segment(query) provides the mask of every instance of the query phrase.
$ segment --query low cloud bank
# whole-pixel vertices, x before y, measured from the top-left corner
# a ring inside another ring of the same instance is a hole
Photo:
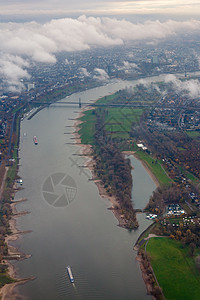
[[[94,71],[96,73],[93,77],[93,78],[98,80],[101,81],[106,81],[110,78],[109,77],[106,71],[102,69],[98,68],[95,68]]]
[[[134,24],[125,20],[119,20],[112,18],[87,17],[83,15],[76,19],[69,18],[53,20],[44,24],[40,24],[35,22],[23,23],[0,23],[0,40],[1,50],[0,55],[1,77],[8,81],[11,87],[15,85],[16,89],[21,87],[20,78],[29,78],[27,70],[30,61],[49,63],[56,63],[56,54],[63,51],[69,52],[74,51],[80,51],[90,49],[93,47],[108,47],[122,45],[128,41],[147,41],[163,39],[172,36],[188,32],[195,32],[199,34],[200,21],[195,20],[180,22],[170,20],[165,22],[155,21],[148,21],[144,23]],[[127,68],[130,66],[124,64]]]
[[[192,79],[184,81],[182,81],[178,79],[173,75],[167,75],[165,79],[165,82],[172,82],[173,86],[173,87],[178,93],[180,92],[184,92],[184,91],[192,98],[196,98],[200,96],[200,84],[198,80]]]
[[[169,83],[171,84],[174,91],[178,94],[180,94],[188,96],[193,99],[196,98],[200,97],[200,84],[199,80],[195,79],[191,79],[183,80],[178,79],[175,75],[171,74],[163,76],[162,75],[162,80],[160,80],[166,82],[164,83]],[[154,83],[151,82],[147,79],[142,79],[138,82],[148,88],[149,87],[151,86],[164,96],[167,92],[167,90],[160,90],[158,85],[155,81]],[[134,93],[134,89],[132,89],[132,93]]]

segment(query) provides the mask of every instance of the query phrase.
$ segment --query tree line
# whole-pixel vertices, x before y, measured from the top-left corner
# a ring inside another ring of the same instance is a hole
[[[101,181],[109,196],[114,195],[117,201],[118,205],[115,205],[114,209],[122,216],[124,223],[124,227],[131,229],[137,228],[138,226],[135,210],[134,210],[131,198],[132,184],[131,165],[129,159],[125,159],[124,155],[120,152],[118,143],[108,135],[106,131],[105,114],[105,110],[95,110],[96,118],[94,140],[93,152],[93,156],[95,161],[95,174]]]

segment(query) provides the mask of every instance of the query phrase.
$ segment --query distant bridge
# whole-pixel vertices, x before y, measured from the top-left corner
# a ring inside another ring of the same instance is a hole
[[[66,107],[68,105],[73,105],[77,106],[77,105],[81,108],[82,106],[101,107],[112,107],[131,108],[148,108],[173,109],[177,109],[200,110],[200,105],[199,107],[197,106],[179,105],[175,106],[167,105],[161,105],[154,103],[156,104],[128,103],[105,103],[86,102],[82,102],[81,103],[80,98],[78,102],[72,102],[68,101],[64,102],[63,101],[49,102],[34,102],[35,104],[42,105],[54,105],[59,104],[64,106],[62,107]]]

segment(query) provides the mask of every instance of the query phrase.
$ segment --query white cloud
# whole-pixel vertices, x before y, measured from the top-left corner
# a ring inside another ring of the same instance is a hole
[[[55,62],[55,58],[54,54],[61,51],[76,51],[85,50],[95,46],[110,46],[121,45],[126,41],[130,41],[152,39],[161,39],[187,31],[199,31],[200,21],[193,20],[185,22],[169,21],[162,23],[159,21],[148,21],[142,24],[134,24],[125,20],[119,20],[111,18],[98,18],[82,16],[77,19],[73,19],[69,18],[53,20],[44,24],[39,24],[35,22],[17,24],[15,23],[0,23],[0,34],[1,50],[10,53],[21,55],[26,55],[37,61],[51,62]]]
[[[172,82],[173,84],[174,89],[178,92],[184,92],[184,91],[188,93],[191,98],[195,98],[200,96],[200,82],[197,80],[191,79],[182,81],[176,78],[176,76],[172,75],[167,75],[165,79],[165,82]]]
[[[176,76],[172,74],[168,74],[163,77],[162,78],[163,81],[167,83],[171,83],[173,88],[176,93],[182,93],[192,98],[195,98],[200,97],[200,84],[199,80],[195,79],[180,80]],[[156,82],[154,83],[153,83],[147,79],[140,79],[139,82],[139,84],[141,84],[148,88],[149,86],[153,86],[156,90],[164,95],[168,92],[165,90],[160,90],[159,87]]]
[[[195,32],[199,34],[200,21],[195,20],[180,22],[170,20],[165,22],[155,21],[148,21],[144,23],[140,23],[134,24],[125,20],[119,20],[112,18],[87,17],[83,15],[76,19],[69,18],[59,19],[54,19],[44,24],[40,24],[35,22],[23,23],[0,23],[0,33],[1,57],[5,57],[6,54],[13,55],[16,57],[25,57],[30,60],[39,62],[52,63],[56,63],[56,54],[63,51],[80,51],[89,49],[93,47],[107,47],[121,45],[128,41],[155,40],[163,39],[170,36],[175,36],[184,32]],[[24,76],[28,76],[25,70],[26,66],[22,65],[20,70],[24,72]],[[132,67],[126,62],[124,63],[127,68]],[[7,71],[0,71],[5,73],[5,77],[10,78],[6,74]],[[14,63],[19,67],[21,65]]]
[[[137,65],[138,64],[127,62],[129,61],[124,61],[123,64],[123,66],[119,68],[119,70],[123,70],[127,73],[128,73],[132,70],[133,71],[134,70],[138,70],[139,69]]]
[[[21,83],[21,79],[25,79],[23,78],[29,79],[30,77],[28,73],[24,68],[29,66],[28,62],[20,57],[8,54],[6,55],[1,55],[0,58],[0,76],[2,77],[4,84],[5,82],[8,86],[8,90],[13,91],[20,91],[24,87],[22,81]]]
[[[98,68],[96,68],[95,67],[94,72],[97,74],[93,76],[93,78],[101,81],[106,81],[110,78],[109,77],[106,71],[102,69]]]
[[[138,69],[138,68],[137,64],[128,62],[129,61],[124,61],[123,63],[125,68],[128,69]]]
[[[89,77],[90,75],[90,74],[87,70],[86,68],[80,68],[80,72],[86,77]]]

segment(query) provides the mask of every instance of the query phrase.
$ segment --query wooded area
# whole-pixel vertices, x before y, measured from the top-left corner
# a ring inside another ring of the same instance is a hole
[[[109,195],[114,195],[119,205],[114,208],[121,215],[122,215],[125,223],[124,227],[131,229],[137,228],[138,224],[135,211],[133,208],[133,204],[131,200],[132,181],[131,170],[131,165],[129,159],[125,159],[124,155],[120,151],[118,148],[119,145],[112,140],[107,134],[105,124],[105,112],[103,111],[99,112],[95,110],[96,117],[95,130],[95,140],[93,148],[93,155],[95,162],[95,173],[97,177],[101,180],[102,184],[106,190]]]

